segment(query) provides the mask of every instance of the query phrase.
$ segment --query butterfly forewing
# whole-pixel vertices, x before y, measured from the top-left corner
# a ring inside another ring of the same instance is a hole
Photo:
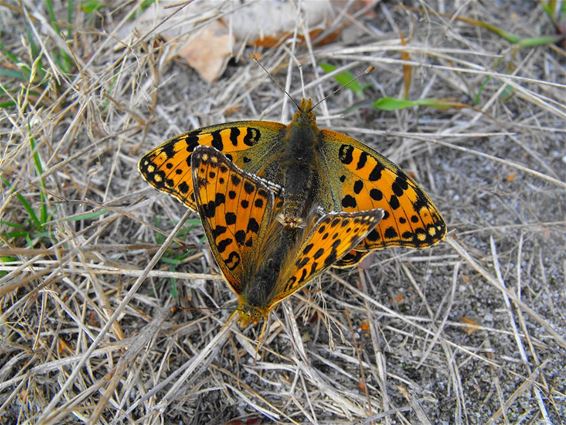
[[[332,195],[333,202],[339,202],[339,208],[345,211],[360,211],[378,208],[382,208],[385,212],[383,219],[378,225],[357,248],[358,251],[368,251],[393,246],[400,246],[420,248],[432,245],[443,239],[446,232],[445,222],[431,200],[419,186],[397,166],[375,151],[346,135],[328,130],[322,130],[322,147],[326,161],[330,169],[329,191]],[[365,255],[358,252],[346,258],[353,265]]]
[[[243,263],[250,260],[250,252],[256,248],[263,222],[271,222],[274,204],[276,200],[279,204],[282,188],[258,177],[245,172],[237,167],[224,155],[212,147],[201,146],[194,151],[191,163],[197,208],[202,220],[205,231],[215,258],[232,288],[237,293],[241,293]]]
[[[265,151],[272,149],[284,125],[276,122],[260,121],[242,121],[208,127],[188,132],[172,138],[143,156],[139,162],[138,167],[141,174],[148,183],[159,190],[170,194],[182,202],[191,209],[196,210],[191,169],[191,155],[198,146],[212,146],[224,154],[237,165],[254,174],[261,165],[260,158],[264,156]]]
[[[274,304],[295,292],[316,276],[331,266],[365,238],[375,227],[383,216],[383,212],[380,208],[368,211],[351,213],[343,212],[332,212],[323,216],[318,220],[293,257],[289,257],[289,261],[283,268],[282,278],[276,296],[273,301]]]

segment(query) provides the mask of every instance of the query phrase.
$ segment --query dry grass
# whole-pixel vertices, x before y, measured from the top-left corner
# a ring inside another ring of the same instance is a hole
[[[163,140],[189,128],[238,119],[264,117],[287,120],[287,100],[258,66],[242,58],[215,84],[207,87],[186,64],[162,60],[168,44],[155,42],[152,28],[127,49],[116,50],[113,34],[121,28],[132,5],[86,14],[77,9],[71,32],[53,30],[46,2],[0,2],[1,70],[12,69],[17,77],[2,74],[3,106],[0,110],[2,196],[0,205],[1,263],[0,423],[222,423],[233,418],[253,416],[278,423],[558,423],[565,414],[565,327],[566,93],[565,52],[555,45],[520,49],[484,29],[451,19],[452,13],[483,20],[526,38],[548,33],[553,29],[537,2],[456,2],[417,2],[426,12],[402,11],[388,1],[378,5],[375,17],[342,15],[336,26],[347,20],[360,30],[353,43],[340,40],[324,46],[286,45],[263,51],[263,62],[283,85],[288,78],[293,96],[300,96],[302,86],[295,67],[286,68],[291,56],[302,64],[307,95],[315,97],[330,93],[337,84],[311,65],[323,62],[362,69],[371,64],[378,70],[363,80],[371,85],[363,102],[346,89],[319,108],[319,124],[350,133],[412,171],[432,195],[449,224],[448,241],[426,251],[388,250],[372,255],[363,268],[328,273],[272,312],[266,342],[256,356],[257,330],[222,327],[235,302],[210,255],[197,216],[167,196],[150,189],[135,169],[140,155]],[[418,107],[390,113],[371,109],[369,100],[403,93],[402,64],[412,64],[411,98],[451,98],[475,108],[437,110]],[[65,22],[66,10],[54,9],[60,23]],[[406,49],[399,40],[399,30],[408,38]],[[411,52],[403,62],[400,51]]]

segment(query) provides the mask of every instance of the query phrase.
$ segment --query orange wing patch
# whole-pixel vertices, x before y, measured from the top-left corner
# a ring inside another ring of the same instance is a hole
[[[278,123],[249,121],[247,122],[237,122],[204,128],[182,134],[171,139],[149,152],[140,159],[138,166],[140,172],[143,177],[150,185],[159,190],[170,194],[179,200],[189,208],[196,210],[196,206],[191,171],[191,155],[198,146],[211,146],[224,153],[228,159],[240,165],[249,161],[245,152],[265,139],[270,141],[283,125]]]
[[[397,166],[376,152],[347,136],[327,130],[322,130],[324,141],[332,148],[326,152],[330,159],[341,165],[335,168],[337,180],[331,185],[335,192],[335,197],[344,211],[360,211],[381,208],[385,211],[383,219],[379,224],[355,250],[360,251],[367,251],[394,246],[401,246],[419,248],[430,246],[442,240],[446,233],[446,225],[432,201],[418,185]],[[355,257],[359,261],[365,255],[352,253],[343,266],[355,264]]]
[[[242,264],[246,259],[258,239],[263,221],[271,221],[274,205],[280,206],[282,202],[281,196],[283,189],[279,186],[253,175],[247,173],[237,167],[224,155],[212,147],[200,146],[192,154],[191,164],[196,203],[206,234],[215,257],[232,288],[237,293],[241,293],[242,271]]]
[[[282,280],[283,286],[274,298],[274,303],[280,301],[299,289],[316,276],[331,266],[338,260],[361,242],[375,227],[383,216],[383,212],[380,208],[374,210],[350,213],[346,212],[334,212],[326,214],[319,219],[305,240],[293,259],[293,263],[282,269],[289,270],[287,278]]]

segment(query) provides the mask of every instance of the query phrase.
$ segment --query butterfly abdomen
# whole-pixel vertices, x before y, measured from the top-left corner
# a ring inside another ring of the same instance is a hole
[[[300,228],[288,228],[278,223],[274,223],[270,228],[265,237],[264,243],[258,247],[261,252],[262,260],[248,265],[246,275],[250,282],[243,282],[243,292],[242,296],[248,305],[260,308],[270,306],[276,291],[281,268],[289,252],[298,242],[304,230]]]

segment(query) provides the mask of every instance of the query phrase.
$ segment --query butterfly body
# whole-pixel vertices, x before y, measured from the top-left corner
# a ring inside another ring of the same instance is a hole
[[[238,309],[241,324],[257,323],[261,319],[265,318],[271,309],[284,299],[301,288],[313,278],[324,271],[352,249],[375,227],[383,215],[382,209],[352,213],[319,211],[310,215],[302,226],[286,226],[276,218],[285,207],[286,190],[278,185],[240,169],[224,155],[211,147],[201,146],[194,151],[191,162],[195,199],[211,249],[230,287],[238,297]]]
[[[242,293],[238,294],[239,302],[238,310],[240,315],[240,322],[242,326],[252,323],[256,323],[261,319],[265,318],[274,305],[272,301],[277,295],[282,267],[289,253],[299,242],[303,229],[299,227],[286,226],[282,223],[276,220],[270,223],[271,227],[267,232],[264,239],[265,243],[259,245],[256,254],[252,254],[251,261],[247,261],[243,266],[242,281]]]
[[[316,117],[310,110],[312,106],[311,100],[303,100],[291,123],[286,127],[281,148],[282,153],[281,160],[277,165],[277,175],[270,176],[272,180],[279,183],[285,188],[286,194],[283,213],[284,223],[287,227],[302,226],[305,219],[315,209],[319,207],[317,203],[317,195],[320,191],[320,156],[318,152],[318,143],[320,132],[316,124]]]

